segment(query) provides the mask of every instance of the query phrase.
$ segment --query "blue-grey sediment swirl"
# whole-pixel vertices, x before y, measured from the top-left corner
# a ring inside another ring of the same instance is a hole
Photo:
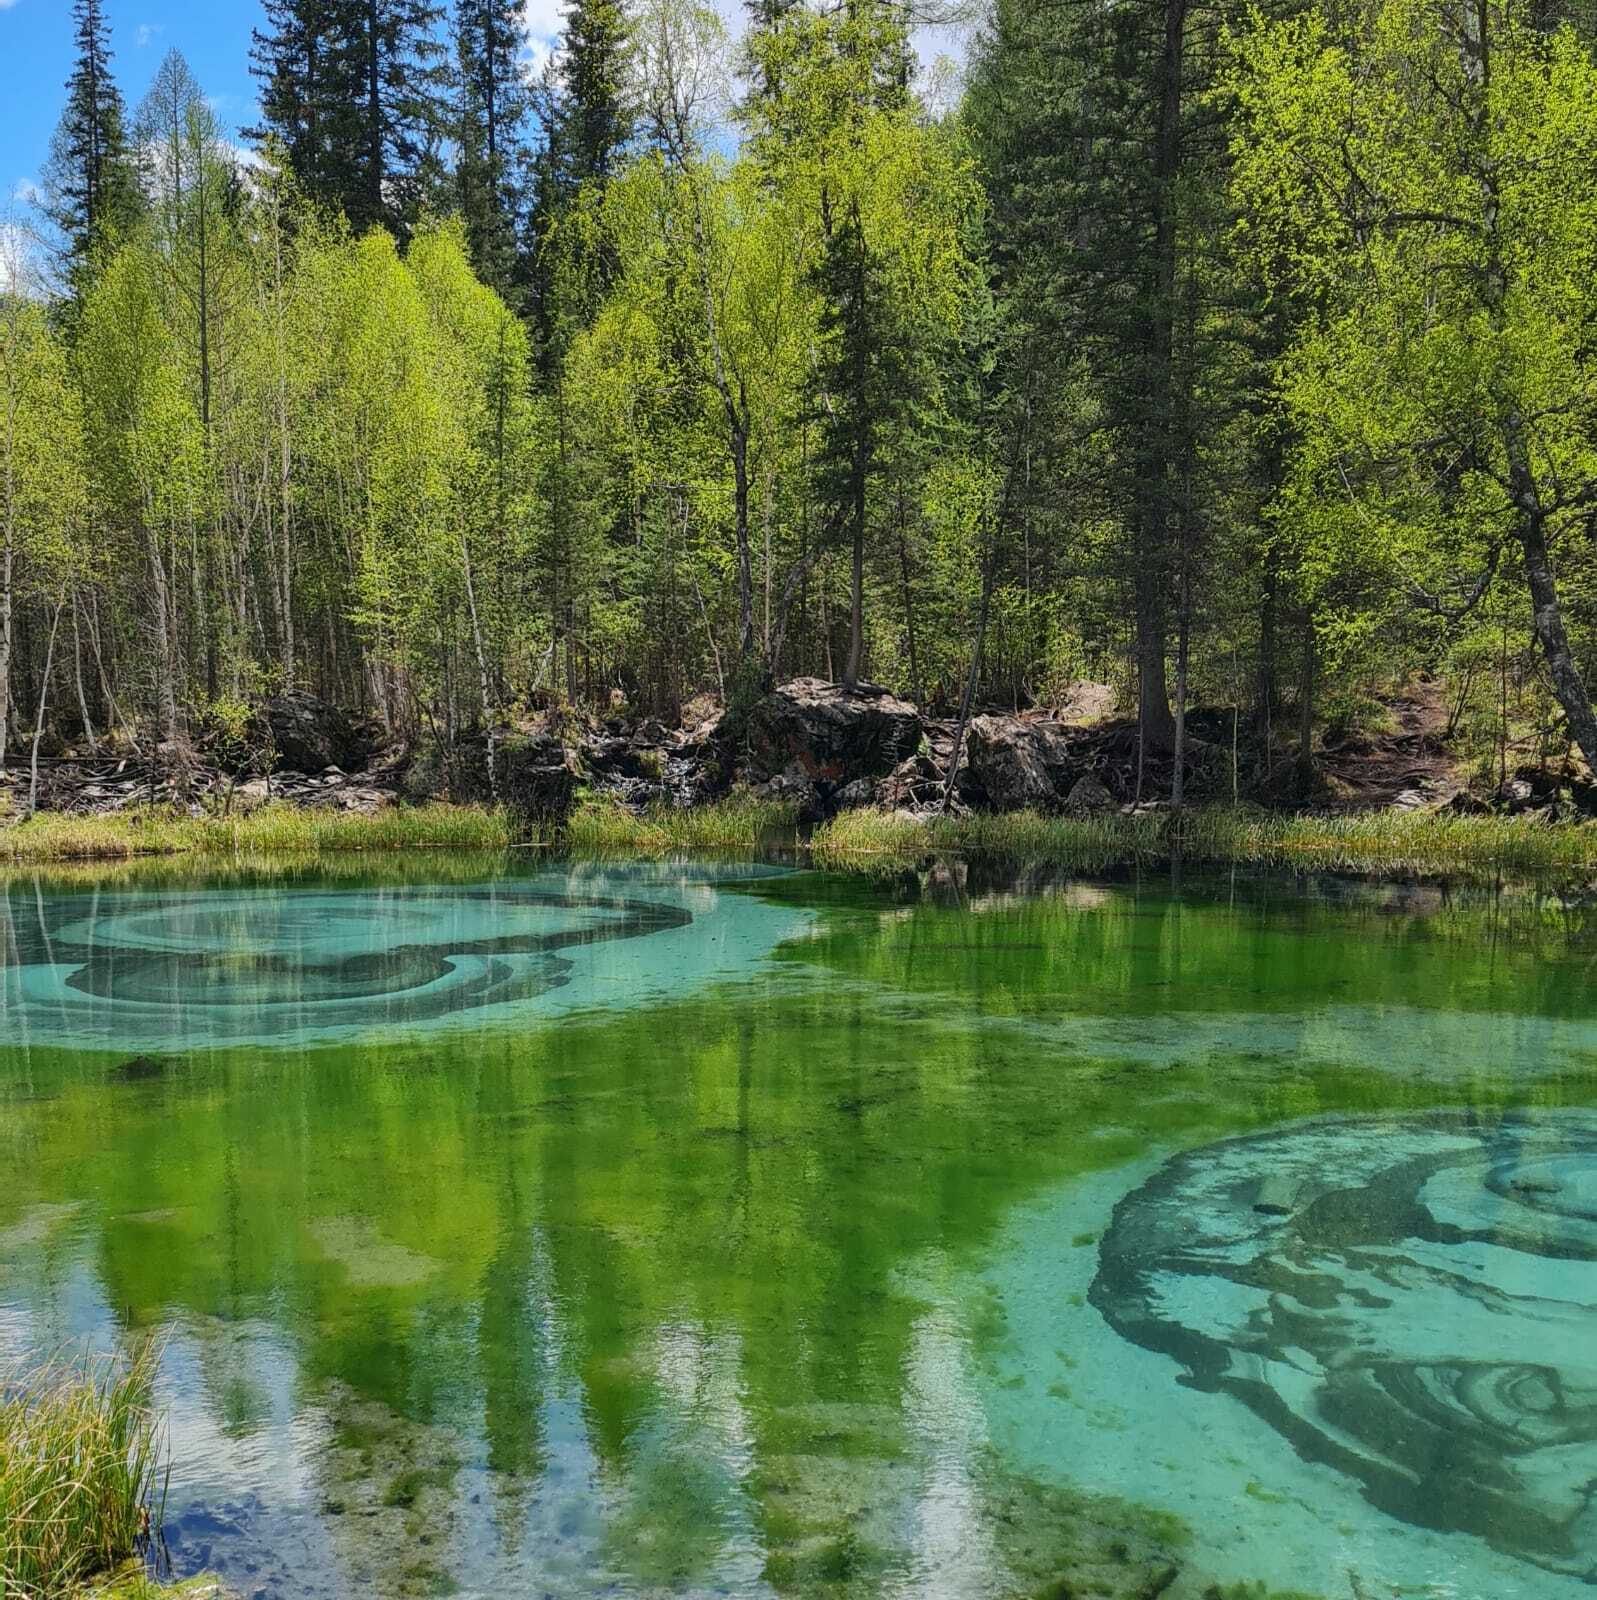
[[[1123,1337],[1180,1362],[1184,1384],[1233,1395],[1276,1428],[1304,1458],[1332,1465],[1355,1478],[1372,1504],[1412,1524],[1476,1535],[1499,1550],[1593,1584],[1597,1574],[1597,1115],[1582,1110],[1331,1118],[1221,1142],[1174,1157],[1119,1203],[1102,1243],[1091,1301]]]
[[[566,952],[599,942],[634,939],[688,926],[694,913],[675,901],[610,892],[597,885],[570,890],[509,881],[461,886],[418,885],[375,889],[221,890],[11,898],[6,1002],[39,1043],[58,1039],[149,1049],[169,1034],[174,1046],[248,1039],[351,1033],[374,1025],[434,1023],[455,1014],[541,995],[568,982],[573,965]]]

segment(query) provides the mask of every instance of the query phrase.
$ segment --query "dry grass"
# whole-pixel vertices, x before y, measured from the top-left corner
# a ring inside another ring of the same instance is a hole
[[[50,1600],[75,1594],[88,1580],[114,1571],[131,1556],[150,1522],[162,1474],[162,1431],[149,1403],[157,1353],[147,1342],[125,1361],[100,1360],[46,1365],[0,1378],[0,1594]]]

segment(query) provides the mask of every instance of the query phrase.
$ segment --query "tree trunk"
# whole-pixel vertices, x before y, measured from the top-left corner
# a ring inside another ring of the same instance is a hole
[[[923,701],[923,694],[918,655],[913,595],[904,524],[903,495],[900,491],[898,540],[910,675],[911,697],[917,705]]]
[[[3,546],[0,550],[0,774],[4,774],[9,724],[13,638],[14,580],[16,546],[12,495],[8,484],[7,515]],[[8,451],[7,475],[9,481],[14,471]]]
[[[940,810],[946,814],[951,805],[957,776],[962,760],[964,739],[981,674],[996,562],[994,553],[990,551],[984,566],[977,626],[969,670],[963,692]]]
[[[78,594],[75,589],[72,598],[72,621],[75,688],[83,730],[92,754],[98,754],[99,747],[89,708],[83,674],[82,644]]]
[[[1134,578],[1139,686],[1139,723],[1143,745],[1168,750],[1176,737],[1166,682],[1166,627],[1165,588],[1168,580],[1171,490],[1180,443],[1178,386],[1175,359],[1175,326],[1178,234],[1176,191],[1182,152],[1181,128],[1187,0],[1165,0],[1163,47],[1159,66],[1157,119],[1154,135],[1152,198],[1153,202],[1152,303],[1148,318],[1142,451],[1139,524],[1140,546],[1135,553]]]
[[[1548,666],[1554,692],[1568,722],[1570,732],[1592,772],[1597,774],[1597,717],[1568,640],[1546,540],[1545,524],[1539,514],[1525,513],[1518,530],[1523,556],[1525,573],[1533,605],[1533,629]]]
[[[1188,686],[1188,652],[1190,629],[1190,583],[1185,560],[1183,558],[1178,634],[1175,709],[1173,733],[1173,764],[1171,798],[1172,811],[1179,813],[1184,805],[1184,767],[1186,752],[1186,717]]]
[[[38,765],[40,744],[47,712],[49,687],[60,620],[64,602],[58,599],[53,612],[31,745],[28,813],[30,817],[36,814],[38,806]]]
[[[1313,716],[1316,658],[1316,637],[1313,613],[1306,613],[1299,695],[1298,781],[1301,794],[1307,796],[1312,790],[1314,779],[1314,768],[1312,748]]]

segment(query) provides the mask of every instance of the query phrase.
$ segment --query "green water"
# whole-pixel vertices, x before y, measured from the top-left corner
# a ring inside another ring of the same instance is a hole
[[[1597,1009],[1590,989],[1597,923],[1582,897],[1169,875],[1100,882],[959,867],[875,881],[764,867],[547,867],[437,858],[383,862],[375,875],[11,881],[0,936],[0,1356],[160,1329],[173,1465],[166,1538],[177,1570],[219,1569],[242,1595],[1110,1595],[1559,1596],[1597,1570]]]

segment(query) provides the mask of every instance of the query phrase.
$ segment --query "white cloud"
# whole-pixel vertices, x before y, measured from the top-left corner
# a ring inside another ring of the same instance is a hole
[[[36,235],[24,224],[9,220],[0,220],[0,294],[23,293],[37,293],[40,285],[41,253]]]
[[[10,9],[16,2],[16,0],[0,0],[0,10]]]
[[[137,26],[135,33],[135,45],[141,49],[150,45],[157,37],[165,32],[165,25],[158,23],[142,23]]]

